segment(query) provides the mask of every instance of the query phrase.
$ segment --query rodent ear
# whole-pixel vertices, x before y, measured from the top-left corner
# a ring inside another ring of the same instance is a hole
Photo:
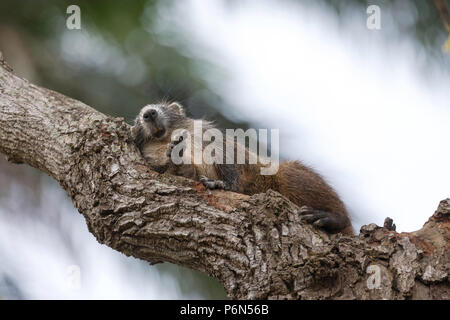
[[[185,114],[185,112],[184,107],[180,104],[176,102],[173,102],[169,104],[168,108],[169,108],[174,111],[184,116]]]

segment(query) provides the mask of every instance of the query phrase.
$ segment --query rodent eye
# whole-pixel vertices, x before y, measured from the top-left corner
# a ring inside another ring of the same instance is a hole
[[[156,110],[151,110],[150,113],[151,117],[155,118],[157,114]]]

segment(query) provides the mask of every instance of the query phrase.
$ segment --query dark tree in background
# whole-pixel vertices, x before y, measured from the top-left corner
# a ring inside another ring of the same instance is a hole
[[[131,121],[141,106],[153,101],[167,99],[181,101],[193,116],[207,116],[218,121],[219,126],[231,127],[233,123],[221,116],[221,110],[227,107],[222,98],[208,86],[205,74],[210,73],[225,77],[222,70],[208,62],[188,56],[186,48],[189,44],[177,34],[157,26],[167,18],[163,9],[170,6],[172,1],[139,0],[130,2],[118,1],[62,1],[54,0],[42,1],[24,0],[19,2],[12,0],[3,0],[0,4],[0,46],[5,57],[18,73],[30,80],[96,106],[100,111],[117,116],[122,116]],[[399,18],[399,27],[404,35],[413,35],[426,48],[429,59],[438,59],[448,67],[448,58],[441,50],[441,46],[448,35],[433,1],[414,0],[407,3],[415,7],[416,15],[413,23],[403,24]],[[92,48],[83,54],[78,42],[74,41],[68,44],[63,41],[64,33],[68,32],[65,26],[66,8],[73,3],[79,5],[82,12],[82,30],[92,35]],[[331,0],[323,1],[324,5],[332,7],[339,16],[348,6],[358,6],[363,13],[368,4],[379,4],[383,12],[392,11],[394,15],[401,15],[405,1],[387,1]],[[74,56],[67,57],[66,51],[75,51]],[[237,2],[229,0],[230,11]],[[235,126],[246,127],[240,123],[234,123]],[[138,71],[139,77],[132,77]]]

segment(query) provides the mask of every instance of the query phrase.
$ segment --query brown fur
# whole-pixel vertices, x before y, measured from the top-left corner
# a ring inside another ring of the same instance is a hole
[[[166,153],[168,145],[171,141],[170,134],[173,130],[182,128],[187,130],[193,135],[193,120],[184,116],[182,121],[178,121],[167,128],[169,134],[161,139],[150,139],[141,146],[142,153],[152,167],[168,172],[194,179],[204,176],[214,180],[222,180],[234,191],[250,195],[265,192],[271,189],[279,192],[300,207],[305,206],[339,216],[348,220],[347,226],[339,231],[348,234],[354,234],[347,210],[335,191],[328,185],[320,175],[298,161],[286,161],[280,163],[278,172],[274,175],[260,175],[261,164],[248,164],[236,165],[226,165],[220,164],[208,165],[204,164],[198,165],[188,165],[174,166]],[[211,123],[203,120],[205,129],[213,127]],[[138,117],[136,121],[135,129],[142,125]],[[193,144],[192,150],[201,147]],[[246,159],[248,159],[249,150],[246,150]],[[171,113],[174,108],[167,108]]]

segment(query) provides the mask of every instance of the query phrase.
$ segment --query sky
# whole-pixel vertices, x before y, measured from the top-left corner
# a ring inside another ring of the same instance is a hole
[[[230,119],[247,121],[255,128],[272,128],[280,130],[280,157],[287,159],[299,159],[315,168],[335,188],[346,204],[351,214],[357,232],[362,224],[375,223],[382,226],[385,216],[393,218],[398,231],[413,231],[419,229],[434,212],[440,201],[450,196],[450,150],[449,146],[450,128],[450,77],[439,66],[426,58],[426,53],[413,37],[399,33],[398,26],[413,22],[417,14],[405,1],[393,12],[381,6],[381,30],[369,30],[366,25],[368,15],[364,10],[347,7],[340,20],[326,8],[312,4],[272,1],[257,1],[235,2],[230,6],[221,1],[190,1],[177,2],[175,8],[161,8],[169,11],[161,25],[181,33],[185,37],[187,54],[202,58],[220,67],[226,77],[209,77],[208,82],[225,100],[229,107],[223,111]]]
[[[175,276],[177,272],[164,272],[161,268],[151,267],[147,263],[125,255],[97,242],[93,235],[89,233],[84,219],[73,206],[69,198],[56,182],[45,176],[41,176],[41,192],[37,201],[32,201],[28,195],[31,191],[22,184],[11,181],[2,193],[0,211],[0,297],[11,299],[184,299],[204,299],[208,295],[194,287],[188,292],[182,289],[182,281],[191,285],[195,280],[189,272]],[[33,212],[31,218],[26,212]]]

